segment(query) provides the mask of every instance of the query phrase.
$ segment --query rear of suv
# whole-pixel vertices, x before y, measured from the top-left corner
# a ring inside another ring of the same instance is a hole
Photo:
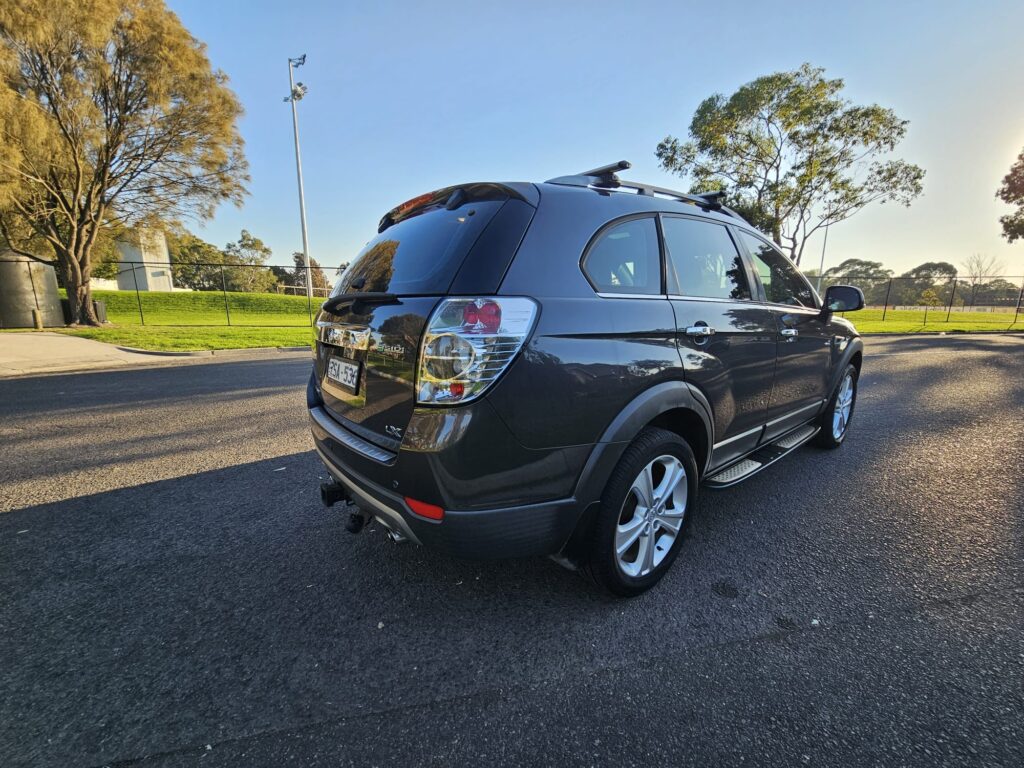
[[[342,275],[316,320],[315,366],[306,392],[315,444],[333,479],[321,488],[325,504],[352,501],[351,531],[376,518],[395,540],[409,540],[465,557],[551,556],[586,571],[615,594],[636,595],[656,583],[675,559],[699,488],[723,488],[742,481],[811,439],[828,448],[842,444],[854,406],[863,345],[852,325],[834,313],[859,309],[864,300],[856,288],[833,286],[822,303],[811,286],[776,247],[712,196],[696,196],[620,180],[626,162],[542,183],[478,183],[453,186],[409,200],[383,216],[375,236]]]

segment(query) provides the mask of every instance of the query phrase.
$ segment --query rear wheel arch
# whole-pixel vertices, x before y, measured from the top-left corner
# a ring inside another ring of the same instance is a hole
[[[561,556],[570,563],[579,564],[584,560],[594,528],[597,512],[609,478],[625,452],[637,437],[650,427],[657,427],[674,433],[686,440],[695,455],[698,477],[704,476],[714,435],[710,406],[701,393],[681,380],[656,385],[640,394],[624,408],[608,427],[594,447],[577,484],[575,496],[581,507],[581,513],[573,533],[562,549]]]
[[[682,381],[670,381],[658,384],[640,393],[621,410],[604,431],[592,451],[576,484],[575,497],[582,507],[590,507],[600,500],[611,473],[628,447],[646,427],[656,426],[675,432],[688,441],[697,457],[698,473],[703,474],[714,434],[710,405],[700,392]],[[577,533],[586,528],[589,515],[584,511],[577,525]]]
[[[688,408],[683,407],[667,410],[649,422],[646,426],[660,428],[675,433],[687,442],[693,451],[700,474],[703,475],[709,456],[710,441],[705,422],[695,410]]]
[[[707,448],[713,444],[714,432],[711,406],[700,391],[684,381],[678,380],[656,384],[640,393],[622,409],[605,430],[599,440],[599,445],[617,443],[622,444],[618,454],[648,426],[661,426],[675,432],[673,427],[693,429],[701,433],[699,440],[705,447],[704,459],[707,459]],[[698,467],[702,473],[705,467],[698,461]],[[698,447],[693,446],[695,453]]]

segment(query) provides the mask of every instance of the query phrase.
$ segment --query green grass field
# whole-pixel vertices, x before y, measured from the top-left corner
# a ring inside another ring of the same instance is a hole
[[[312,335],[306,297],[261,293],[227,293],[215,292],[139,292],[138,299],[133,291],[101,291],[93,292],[94,299],[105,302],[110,325],[101,328],[59,329],[60,332],[117,345],[157,351],[191,351],[242,348],[303,346],[311,343]],[[312,307],[315,314],[321,300],[316,300]]]
[[[167,326],[172,325],[207,326],[225,325],[238,326],[269,326],[310,327],[310,315],[306,297],[264,293],[227,293],[215,292],[140,292],[137,299],[134,291],[94,291],[94,300],[106,302],[108,321],[121,325]],[[323,299],[315,300],[312,308],[314,313]]]
[[[47,328],[46,331],[81,337],[119,346],[154,351],[194,351],[272,347],[292,347],[309,346],[312,341],[311,328],[196,326],[161,327],[108,325],[100,328]],[[32,329],[20,328],[16,329],[0,329],[0,333],[33,333]]]
[[[94,298],[106,303],[109,325],[101,328],[63,329],[59,331],[117,345],[161,351],[186,351],[235,348],[301,346],[310,344],[312,337],[306,297],[274,294],[228,293],[225,308],[225,295],[220,292],[140,292],[142,315],[135,293],[131,291],[94,291]],[[945,308],[928,309],[926,324],[924,309],[918,310],[889,310],[883,322],[881,309],[867,309],[847,315],[863,334],[889,333],[960,332],[1024,330],[1024,312],[1015,323],[1013,313],[952,312],[947,323]],[[315,313],[319,300],[312,306]]]
[[[159,351],[188,351],[264,347],[286,347],[310,345],[312,338],[307,301],[304,296],[248,293],[227,293],[227,310],[222,292],[178,292],[174,293],[140,292],[142,316],[135,291],[93,291],[94,299],[105,302],[109,325],[99,328],[47,329],[116,345]],[[321,300],[312,305],[315,313]]]
[[[953,311],[946,322],[946,308],[929,309],[926,319],[924,310],[890,310],[885,313],[885,321],[882,320],[883,311],[879,309],[866,309],[844,315],[851,321],[861,334],[894,333],[899,334],[929,332],[968,332],[1018,330],[1024,331],[1024,312],[1019,315],[1014,325],[1014,313],[965,312]]]
[[[311,328],[184,326],[173,327],[127,326],[110,327],[79,329],[53,329],[59,332],[91,339],[115,345],[155,351],[189,351],[267,347],[290,347],[311,345],[312,339]]]

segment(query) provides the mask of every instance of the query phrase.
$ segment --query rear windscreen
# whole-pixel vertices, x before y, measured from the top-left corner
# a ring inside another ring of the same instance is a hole
[[[486,200],[463,204],[453,211],[442,207],[434,207],[390,226],[370,241],[341,275],[332,294],[363,292],[380,292],[401,295],[445,294],[467,254],[480,234],[504,203],[500,200]]]

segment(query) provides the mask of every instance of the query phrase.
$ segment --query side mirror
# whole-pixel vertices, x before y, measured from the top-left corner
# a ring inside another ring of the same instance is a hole
[[[834,285],[827,288],[824,299],[823,312],[846,312],[860,310],[865,306],[864,296],[861,290],[853,286],[841,285]]]

